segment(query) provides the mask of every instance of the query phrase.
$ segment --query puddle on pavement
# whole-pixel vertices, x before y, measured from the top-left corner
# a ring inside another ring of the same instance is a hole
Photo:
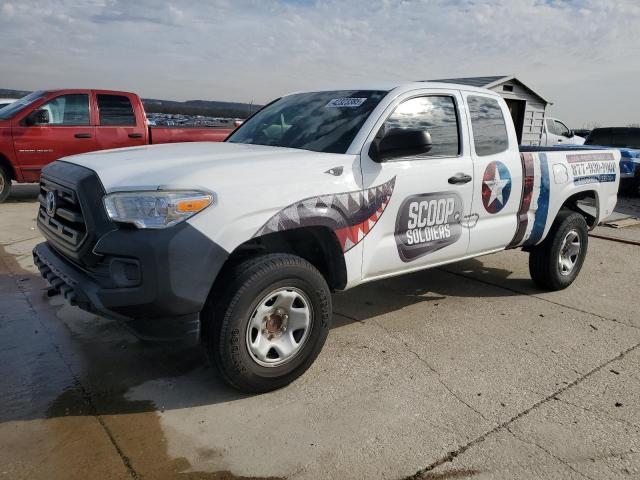
[[[175,378],[194,371],[213,382],[217,382],[217,373],[208,365],[200,348],[183,348],[168,346],[150,346],[139,342],[126,330],[115,322],[86,313],[67,305],[57,297],[47,298],[44,282],[21,265],[13,252],[9,253],[0,245],[0,252],[4,265],[0,272],[11,295],[3,295],[5,300],[24,298],[20,290],[29,298],[18,313],[34,318],[33,309],[46,327],[47,332],[39,332],[39,345],[53,353],[48,363],[33,363],[27,360],[37,354],[25,337],[5,340],[15,353],[27,361],[29,370],[25,375],[42,377],[40,381],[54,384],[59,393],[43,413],[28,407],[35,392],[24,398],[15,398],[12,417],[0,418],[2,432],[21,432],[18,440],[38,452],[19,459],[5,458],[11,465],[0,467],[18,478],[122,478],[123,474],[135,479],[183,480],[258,480],[258,477],[235,476],[225,465],[223,453],[212,449],[196,448],[196,456],[217,467],[213,472],[191,471],[191,463],[185,458],[171,458],[168,452],[168,443],[161,425],[157,406],[150,400],[128,398],[127,394],[133,387],[155,379]],[[237,393],[227,390],[221,394],[229,400],[239,397]],[[199,403],[197,399],[184,399],[185,407]],[[60,363],[61,369],[47,369],[52,363]],[[21,381],[17,378],[9,380],[15,384]]]

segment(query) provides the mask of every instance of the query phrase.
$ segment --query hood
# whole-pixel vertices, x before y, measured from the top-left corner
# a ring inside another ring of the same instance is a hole
[[[288,148],[219,142],[195,142],[144,146],[100,151],[67,157],[61,160],[89,168],[97,173],[107,193],[120,190],[170,188],[201,188],[207,190],[223,181],[228,186],[237,183],[245,186],[267,182],[296,182],[308,174],[320,174],[333,167],[351,165],[355,157],[350,155],[331,154]]]

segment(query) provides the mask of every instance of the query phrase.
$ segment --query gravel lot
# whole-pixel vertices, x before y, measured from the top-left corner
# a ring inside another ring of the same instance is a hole
[[[0,479],[236,479],[283,478],[306,479],[447,479],[640,478],[640,225],[617,229],[602,226],[595,233],[624,240],[591,239],[585,267],[574,285],[564,292],[544,293],[535,289],[528,276],[526,253],[512,251],[363,286],[334,296],[335,322],[323,352],[309,371],[286,389],[259,396],[243,396],[225,386],[197,349],[142,344],[116,323],[67,306],[59,297],[47,298],[45,285],[32,264],[30,249],[41,240],[35,225],[35,186],[18,186],[11,201],[0,206]],[[640,216],[639,199],[621,203],[625,213]]]

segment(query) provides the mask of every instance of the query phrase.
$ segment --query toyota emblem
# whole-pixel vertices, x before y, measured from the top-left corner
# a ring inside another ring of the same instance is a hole
[[[49,216],[53,217],[55,214],[57,206],[57,200],[55,191],[49,191],[46,196],[46,211]]]

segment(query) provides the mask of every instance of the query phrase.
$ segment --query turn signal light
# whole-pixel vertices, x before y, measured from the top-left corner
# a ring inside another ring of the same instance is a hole
[[[184,213],[193,213],[198,212],[205,208],[211,204],[212,200],[211,196],[204,196],[200,198],[190,199],[186,199],[177,201],[175,207],[177,212]]]

